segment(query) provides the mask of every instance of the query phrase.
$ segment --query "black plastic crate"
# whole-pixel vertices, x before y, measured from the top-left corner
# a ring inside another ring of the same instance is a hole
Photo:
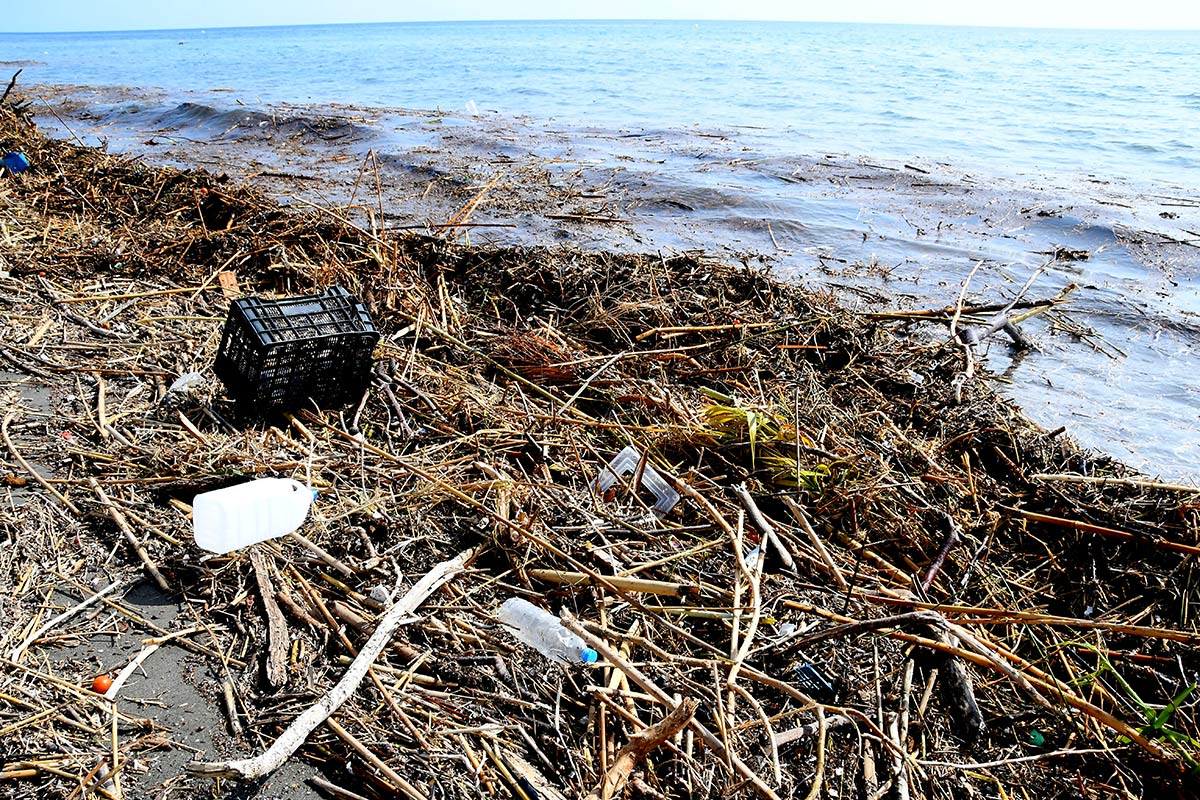
[[[363,305],[338,285],[319,295],[272,300],[250,297],[237,299],[231,304],[214,369],[235,399],[238,416],[244,419],[261,419],[273,411],[288,411],[313,402],[326,409],[359,399],[370,381],[374,348],[380,337]]]

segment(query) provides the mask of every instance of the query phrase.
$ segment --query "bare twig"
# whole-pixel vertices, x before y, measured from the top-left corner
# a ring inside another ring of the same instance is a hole
[[[400,622],[408,617],[438,588],[462,571],[474,554],[471,549],[436,566],[411,588],[406,595],[393,605],[381,619],[375,631],[337,684],[319,701],[298,717],[265,753],[253,758],[220,762],[191,762],[186,767],[189,774],[212,777],[226,777],[243,780],[254,780],[270,774],[304,743],[311,731],[331,716],[354,692]]]
[[[615,760],[600,782],[587,796],[587,800],[609,800],[620,795],[634,768],[650,753],[688,724],[695,712],[695,702],[686,698],[676,706],[667,717],[650,727],[633,734],[623,748],[619,751]]]
[[[55,488],[32,467],[28,463],[16,449],[11,440],[8,433],[8,427],[16,415],[16,411],[10,411],[0,424],[0,435],[9,451],[18,462],[35,480],[64,506],[76,516],[80,515],[79,509],[65,496]]]
[[[779,556],[785,569],[795,572],[796,567],[795,562],[790,553],[779,537],[774,527],[764,516],[743,482],[733,487],[735,493],[739,498],[757,527],[769,541]]]
[[[170,593],[172,589],[151,559],[143,544],[140,542],[120,510],[108,497],[95,478],[89,478],[88,483],[100,500],[108,515],[117,526],[126,540],[131,546],[159,589],[166,593]]]
[[[4,103],[15,86],[19,75],[23,72],[23,68],[19,68],[13,75],[7,87],[2,95],[0,95],[0,106]]]

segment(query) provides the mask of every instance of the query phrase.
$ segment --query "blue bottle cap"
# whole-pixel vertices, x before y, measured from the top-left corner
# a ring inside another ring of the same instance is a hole
[[[598,653],[594,649],[588,648],[584,648],[581,653],[580,658],[581,663],[591,664],[597,662],[598,658]]]

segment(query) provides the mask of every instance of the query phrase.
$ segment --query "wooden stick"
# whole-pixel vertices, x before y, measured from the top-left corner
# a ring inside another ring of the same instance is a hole
[[[7,87],[2,95],[0,95],[0,104],[3,104],[7,99],[12,90],[15,86],[17,82],[17,79],[23,71],[23,67],[17,70],[13,75]]]
[[[633,770],[645,757],[688,724],[695,712],[696,704],[692,699],[685,699],[665,718],[651,727],[634,733],[618,753],[616,759],[603,778],[589,794],[585,800],[609,800],[620,796]]]
[[[985,762],[968,762],[960,763],[918,759],[914,762],[923,767],[935,767],[966,770],[974,770],[987,769],[1021,763],[1026,763],[1068,756],[1088,756],[1106,754],[1111,756],[1127,748],[1094,748],[1090,749],[1063,749],[1054,751]]]
[[[10,411],[0,424],[0,435],[9,451],[22,467],[26,469],[42,487],[48,491],[76,516],[80,516],[80,511],[74,504],[50,484],[35,470],[24,459],[12,443],[8,433],[8,426],[16,415],[16,411]]]
[[[774,321],[767,321],[763,322],[722,324],[718,325],[696,326],[678,326],[658,327],[643,332],[635,337],[635,341],[641,341],[653,335],[675,336],[690,333],[715,332],[733,330],[746,330],[779,325]]]
[[[118,527],[127,541],[134,549],[139,559],[160,590],[166,593],[171,593],[172,589],[151,559],[145,548],[135,535],[121,511],[113,504],[95,478],[88,478],[89,485],[97,495],[109,516]]]
[[[780,539],[774,527],[764,516],[744,483],[740,483],[733,487],[735,492],[745,507],[751,519],[767,539],[778,554],[785,569],[792,572],[796,570],[795,562],[790,553]]]
[[[324,722],[354,693],[374,661],[390,639],[395,628],[408,617],[435,591],[462,571],[475,554],[475,550],[468,550],[436,566],[411,588],[381,619],[375,631],[340,680],[323,698],[300,715],[265,752],[254,758],[221,762],[191,762],[186,767],[187,772],[196,776],[225,777],[243,780],[255,780],[271,774],[298,749],[317,726]]]
[[[1048,308],[1063,302],[1065,298],[1059,298],[1003,304],[991,304],[971,306],[949,306],[939,309],[909,310],[899,310],[862,314],[869,319],[941,319],[950,318],[957,310],[962,315],[972,316],[982,314],[1014,309]]]
[[[605,576],[605,582],[623,591],[634,592],[676,597],[687,597],[699,595],[702,588],[695,584],[670,582],[619,576]],[[591,577],[584,573],[549,569],[529,569],[526,573],[530,578],[556,584],[569,585],[586,584],[591,583]]]
[[[795,728],[775,734],[774,739],[776,745],[781,747],[792,742],[811,737],[821,733],[822,726],[827,731],[834,730],[852,723],[853,721],[850,717],[843,715],[836,715],[826,718],[824,727],[819,720],[805,724]]]
[[[818,706],[816,710],[818,728],[817,733],[816,763],[814,773],[814,779],[805,800],[817,800],[821,795],[821,790],[824,778],[825,755],[828,730],[828,723],[822,708]]]
[[[1094,533],[1118,540],[1135,541],[1158,548],[1193,555],[1200,555],[1200,547],[1164,540],[1153,534],[1138,534],[1084,522],[1032,512],[1006,506],[997,506],[1002,510],[1015,514],[1025,519],[1069,528],[1080,531]]]
[[[331,717],[325,720],[325,724],[340,738],[369,763],[381,772],[385,778],[410,800],[428,800],[427,796],[388,766],[382,759],[368,748],[335,720]]]
[[[1112,631],[1126,635],[1186,642],[1193,645],[1200,645],[1200,633],[1172,629],[1051,615],[1038,612],[931,603],[866,593],[855,593],[855,598],[875,603],[935,610],[942,614],[969,615],[964,618],[956,617],[948,621],[963,625],[1036,625],[1059,626]]]
[[[277,689],[287,683],[287,665],[289,642],[289,633],[286,620],[275,598],[275,592],[266,557],[260,548],[251,548],[250,556],[261,600],[268,619],[268,648],[265,672],[268,683]]]
[[[840,591],[847,591],[849,586],[829,551],[824,543],[815,531],[803,510],[795,500],[787,496],[783,496],[784,503],[805,532],[814,548],[836,583]]]
[[[330,782],[319,775],[315,775],[308,779],[312,785],[319,789],[343,800],[368,800],[365,796],[340,787]]]
[[[947,513],[945,517],[949,531],[933,560],[930,564],[921,583],[921,587],[924,592],[928,592],[941,569],[952,548],[962,540],[957,527]]]
[[[237,709],[232,682],[227,679],[222,682],[222,692],[223,706],[229,722],[231,733],[236,737],[241,737],[243,730],[238,714]]]
[[[1049,474],[1041,473],[1032,475],[1030,479],[1035,481],[1122,487],[1127,488],[1156,489],[1166,491],[1188,493],[1200,493],[1200,486],[1170,483],[1147,479],[1087,476],[1072,474]]]
[[[297,532],[292,532],[287,536],[293,541],[299,544],[308,550],[316,556],[322,561],[346,577],[352,577],[356,574],[354,570],[316,544]]]

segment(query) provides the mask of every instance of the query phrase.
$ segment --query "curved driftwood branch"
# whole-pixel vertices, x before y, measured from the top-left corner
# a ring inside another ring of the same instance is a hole
[[[267,776],[284,763],[304,742],[313,730],[328,719],[355,691],[400,622],[407,618],[435,591],[461,571],[474,554],[472,549],[436,566],[384,614],[374,632],[337,684],[320,700],[299,716],[265,752],[254,758],[219,762],[190,762],[185,769],[195,776],[222,777],[244,780],[254,780]]]

